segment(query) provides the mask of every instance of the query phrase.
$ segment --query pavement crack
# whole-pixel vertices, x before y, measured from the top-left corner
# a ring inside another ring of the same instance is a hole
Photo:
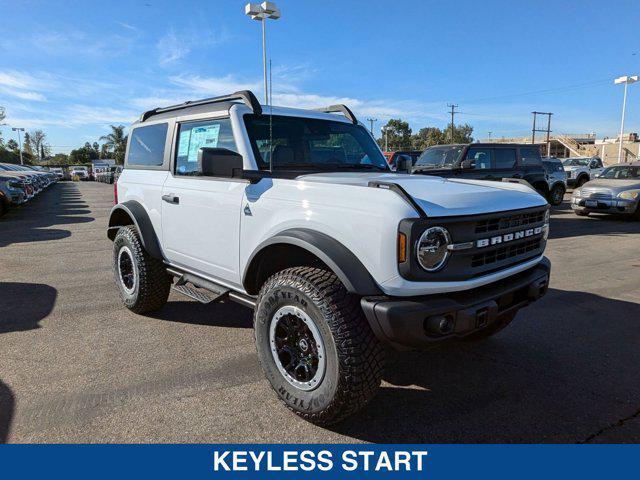
[[[585,439],[577,443],[581,444],[589,443],[598,437],[607,432],[621,427],[625,425],[629,421],[640,417],[640,408],[636,412],[629,416],[623,418],[614,423],[607,426],[590,435]]]

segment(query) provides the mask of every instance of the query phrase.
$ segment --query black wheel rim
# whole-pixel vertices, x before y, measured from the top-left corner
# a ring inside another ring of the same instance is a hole
[[[128,293],[132,292],[135,286],[135,268],[131,252],[127,247],[123,247],[119,252],[118,257],[118,269],[121,282],[124,288]]]
[[[308,315],[299,308],[291,306],[287,306],[279,309],[274,316],[270,328],[270,334],[271,350],[278,369],[289,383],[303,390],[311,390],[317,387],[324,374],[325,367],[324,348],[318,329]]]

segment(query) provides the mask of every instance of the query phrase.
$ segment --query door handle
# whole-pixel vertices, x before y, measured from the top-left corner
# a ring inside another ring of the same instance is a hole
[[[177,204],[179,204],[179,197],[172,194],[168,195],[162,195],[162,200],[168,203]]]

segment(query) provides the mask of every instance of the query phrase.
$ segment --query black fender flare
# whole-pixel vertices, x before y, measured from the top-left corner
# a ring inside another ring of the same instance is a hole
[[[162,251],[155,230],[147,212],[139,202],[132,200],[117,204],[113,207],[110,213],[107,234],[108,238],[113,241],[119,228],[130,223],[128,222],[124,223],[123,219],[129,217],[139,233],[142,244],[146,251],[153,257],[159,259],[163,258]]]
[[[294,228],[283,231],[261,243],[253,252],[246,264],[242,279],[243,286],[247,287],[248,274],[256,257],[267,247],[277,244],[290,244],[306,250],[317,257],[333,271],[348,291],[362,296],[369,295],[379,295],[383,294],[369,272],[355,254],[342,244],[333,238],[323,233],[314,230],[302,228]]]

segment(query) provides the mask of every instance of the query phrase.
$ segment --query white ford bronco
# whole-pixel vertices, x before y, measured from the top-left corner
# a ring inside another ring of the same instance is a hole
[[[372,136],[347,107],[339,105],[315,111],[261,106],[250,91],[147,111],[130,129],[124,170],[116,185],[116,203],[109,218],[108,235],[114,244],[113,263],[115,280],[125,306],[138,314],[160,309],[167,301],[171,289],[205,303],[233,300],[253,309],[256,347],[264,373],[281,400],[299,416],[318,424],[335,423],[361,408],[375,393],[382,379],[385,347],[418,349],[448,342],[477,340],[494,334],[511,322],[518,310],[546,294],[551,266],[543,254],[548,234],[548,203],[525,185],[392,173]]]

